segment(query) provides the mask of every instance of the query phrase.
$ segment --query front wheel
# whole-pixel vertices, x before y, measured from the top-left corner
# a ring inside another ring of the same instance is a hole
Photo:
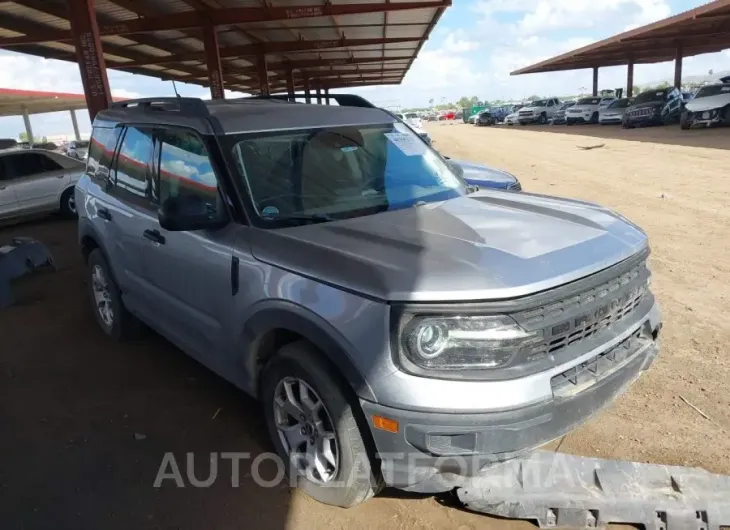
[[[106,334],[115,340],[120,341],[133,337],[140,330],[140,322],[130,313],[125,308],[122,299],[121,292],[111,272],[109,265],[100,249],[95,249],[90,254],[88,260],[88,283],[90,299],[94,315],[99,325]]]
[[[596,124],[599,122],[599,114],[596,112],[595,111],[591,117],[591,123]]]
[[[539,120],[539,124],[543,125],[547,124],[547,117],[544,113],[540,115]]]
[[[680,120],[680,126],[682,130],[687,130],[691,128],[691,122],[690,118],[689,113],[688,111],[683,111]]]
[[[383,488],[379,470],[373,468],[375,460],[368,449],[366,438],[369,434],[361,429],[368,429],[358,421],[359,407],[357,400],[334,373],[334,368],[326,363],[319,352],[307,342],[302,341],[285,345],[267,365],[262,376],[261,393],[265,418],[271,439],[289,474],[299,488],[319,502],[342,507],[353,507],[367,500]]]

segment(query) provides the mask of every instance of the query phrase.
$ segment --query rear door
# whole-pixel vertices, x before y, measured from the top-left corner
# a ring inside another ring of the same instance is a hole
[[[17,200],[14,189],[13,181],[10,177],[10,174],[6,171],[4,162],[6,157],[0,157],[0,219],[15,216],[18,210]]]
[[[13,153],[5,157],[6,170],[11,173],[14,181],[14,188],[19,210],[24,211],[36,211],[54,209],[58,207],[59,195],[67,179],[67,170],[50,157],[40,151]]]

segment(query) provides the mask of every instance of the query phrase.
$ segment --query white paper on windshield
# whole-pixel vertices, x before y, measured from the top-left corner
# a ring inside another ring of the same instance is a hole
[[[407,156],[414,156],[423,154],[425,150],[425,146],[421,140],[411,134],[394,132],[392,133],[385,133],[385,136]]]

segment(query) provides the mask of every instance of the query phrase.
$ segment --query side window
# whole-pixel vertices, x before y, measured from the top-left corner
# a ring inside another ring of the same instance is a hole
[[[554,100],[550,100],[548,103],[548,106],[552,107],[553,105],[554,107]]]
[[[116,145],[118,139],[122,129],[119,127],[113,129],[97,127],[93,129],[88,152],[87,173],[91,176],[99,179],[106,180],[109,175],[111,163]]]
[[[149,200],[151,196],[151,186],[148,177],[148,166],[151,159],[153,144],[152,134],[153,130],[147,128],[127,127],[115,161],[115,193],[126,195],[126,198],[143,206],[150,207]]]
[[[44,163],[44,155],[36,153],[20,153],[18,154],[9,155],[4,158],[6,174],[6,179],[14,179],[26,177],[45,172]]]
[[[222,207],[219,197],[217,182],[207,150],[202,140],[197,134],[184,130],[167,129],[159,132],[160,149],[159,154],[159,176],[153,191],[153,198],[161,204],[171,201],[175,202],[187,208],[204,208],[209,215],[214,215],[219,212]]]
[[[64,169],[59,163],[47,155],[38,155],[41,157],[43,166],[46,171],[56,171]]]

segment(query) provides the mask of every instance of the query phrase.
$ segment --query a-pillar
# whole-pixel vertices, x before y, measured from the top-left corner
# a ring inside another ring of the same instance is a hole
[[[107,108],[111,105],[112,101],[103,53],[95,11],[94,0],[68,0],[68,7],[69,19],[88,110],[92,121],[98,112]]]
[[[627,97],[633,97],[634,72],[634,62],[632,58],[627,65]]]
[[[80,141],[81,139],[78,124],[76,115],[75,110],[72,109],[68,112],[70,112],[71,119],[74,132],[75,139],[76,141]]]
[[[598,94],[598,67],[594,67],[593,70],[592,96],[597,96]]]
[[[683,49],[681,44],[679,44],[676,49],[675,62],[674,87],[681,89],[682,83],[682,71],[683,53]]]
[[[29,144],[32,148],[34,142],[33,137],[33,133],[30,120],[29,114],[27,108],[23,108],[23,115],[24,123]]]
[[[291,67],[287,67],[286,75],[286,79],[287,93],[289,101],[295,101],[294,92],[294,88],[293,73]]]
[[[224,81],[222,75],[222,69],[216,28],[211,23],[203,27],[203,37],[206,68],[207,68],[209,85],[212,99],[224,99]]]
[[[303,80],[305,95],[305,100],[307,104],[311,104],[311,94],[310,90],[309,79],[306,73],[305,72],[303,76]]]
[[[266,56],[264,53],[260,53],[257,57],[258,74],[260,86],[260,94],[263,96],[270,96],[270,87],[269,82]]]

